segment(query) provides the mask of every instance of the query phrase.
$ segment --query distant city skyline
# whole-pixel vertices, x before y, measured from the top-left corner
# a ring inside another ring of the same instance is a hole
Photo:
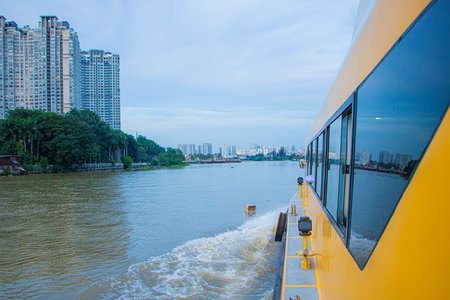
[[[184,155],[190,155],[201,154],[205,155],[214,154],[220,154],[225,157],[231,156],[242,155],[251,155],[262,154],[266,155],[269,153],[274,151],[277,152],[283,147],[287,153],[295,153],[299,152],[304,153],[305,150],[302,147],[298,148],[294,145],[273,145],[263,144],[261,145],[254,143],[249,144],[247,147],[239,147],[235,144],[224,144],[214,145],[211,143],[204,142],[200,144],[191,143],[189,144],[178,144],[177,149],[181,150]]]
[[[339,2],[328,0],[313,2],[301,1],[273,2],[243,1],[200,1],[160,2],[138,1],[128,2],[120,0],[104,1],[59,1],[57,6],[53,1],[16,0],[2,3],[2,15],[22,25],[35,26],[40,15],[56,15],[62,20],[67,20],[79,34],[81,49],[106,49],[121,56],[121,76],[122,130],[132,134],[137,131],[164,146],[176,147],[180,143],[188,143],[195,140],[207,140],[216,145],[226,143],[244,147],[251,141],[274,145],[303,145],[351,42],[358,0]]]

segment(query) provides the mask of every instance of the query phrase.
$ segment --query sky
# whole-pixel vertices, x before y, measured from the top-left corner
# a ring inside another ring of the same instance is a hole
[[[82,0],[75,1],[53,0],[2,0],[0,14],[22,26],[37,27],[41,15],[55,15],[68,22],[77,31],[82,50],[100,49],[120,55],[122,130],[132,134],[142,134],[165,146],[175,147],[179,144],[199,144],[210,141],[215,149],[223,144],[234,144],[241,148],[248,148],[251,143],[263,145],[304,147],[309,132],[350,46],[359,0],[296,0],[288,1],[233,0],[197,1]]]

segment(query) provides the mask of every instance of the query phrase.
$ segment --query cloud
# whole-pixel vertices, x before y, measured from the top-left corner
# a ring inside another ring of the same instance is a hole
[[[139,45],[127,59],[126,68],[134,71],[135,76],[151,80],[155,78],[167,78],[174,82],[186,82],[190,84],[224,87],[244,86],[251,84],[263,84],[317,79],[334,74],[346,50],[343,44],[348,45],[351,33],[350,29],[343,37],[342,29],[333,22],[338,22],[338,18],[346,17],[344,4],[327,1],[321,5],[299,5],[299,3],[271,2],[271,5],[261,5],[260,1],[219,2],[209,5],[195,1],[184,5],[176,12],[169,15],[164,11],[153,20],[154,26],[148,26],[145,31],[129,30],[135,41],[139,41]],[[128,22],[135,23],[142,18],[137,18]],[[150,9],[141,11],[146,14]],[[331,15],[334,19],[326,20]],[[173,22],[171,26],[166,22]]]
[[[98,48],[119,53],[121,60],[121,93],[123,130],[130,132],[142,132],[164,145],[210,140],[247,145],[249,140],[267,144],[303,144],[315,116],[319,110],[350,44],[358,0],[336,1],[332,0],[306,1],[217,0],[151,1],[100,0],[96,1],[81,0],[76,2],[44,0],[37,2],[29,0],[6,1],[2,6],[3,14],[9,19],[16,20],[20,25],[37,23],[41,14],[55,14],[62,20],[68,20],[78,32],[83,49]]]

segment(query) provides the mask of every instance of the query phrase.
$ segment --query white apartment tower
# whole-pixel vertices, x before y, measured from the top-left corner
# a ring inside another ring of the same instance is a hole
[[[19,107],[23,107],[31,109],[36,109],[63,114],[74,108],[81,108],[81,81],[80,58],[80,47],[77,33],[70,26],[68,22],[58,20],[56,16],[42,16],[38,28],[32,29],[28,25],[20,29],[14,21],[7,22],[4,17],[0,15],[0,119],[5,117],[7,111]]]
[[[81,88],[80,55],[80,47],[77,34],[66,21],[58,21],[57,16],[41,16],[40,29],[43,53],[44,71],[46,75],[47,82],[44,93],[47,103],[47,107],[46,111],[63,114],[69,111],[73,108],[81,109]]]
[[[120,72],[119,55],[99,50],[81,51],[82,95],[82,105],[83,109],[88,109],[95,112],[113,129],[120,129],[121,125],[120,116],[120,80],[119,76]]]

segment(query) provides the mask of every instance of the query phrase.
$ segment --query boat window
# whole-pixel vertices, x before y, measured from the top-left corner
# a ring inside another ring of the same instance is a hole
[[[314,181],[312,183],[313,188],[316,189],[316,183],[317,165],[317,139],[314,139],[312,143],[312,176],[314,179]]]
[[[336,219],[338,199],[339,184],[340,164],[340,158],[341,156],[340,151],[341,133],[341,129],[342,117],[340,116],[329,126],[328,133],[328,141],[327,166],[328,171],[327,174],[327,186],[326,203],[326,207],[329,212],[335,221]]]
[[[425,151],[449,106],[450,94],[450,40],[448,36],[450,29],[450,1],[437,1],[431,7],[390,52],[357,91],[357,106],[355,140],[355,160],[349,249],[359,266],[363,268],[388,222],[411,177],[414,170]],[[327,197],[334,201],[333,196],[337,194],[334,180],[336,164],[331,164],[329,186],[330,192]],[[337,132],[331,127],[330,145],[330,155],[335,153],[331,149],[337,143],[334,139]]]
[[[316,192],[320,199],[322,199],[323,181],[323,173],[324,161],[323,157],[324,153],[323,149],[324,145],[324,133],[323,133],[319,135],[318,140],[318,144],[317,173],[317,178],[316,182],[317,182],[316,188]]]
[[[311,148],[312,144],[310,143],[307,148],[307,152],[306,156],[307,162],[307,175],[311,175],[312,162],[311,159]]]
[[[338,203],[337,212],[337,223],[340,229],[345,233],[347,226],[348,214],[350,194],[349,195],[350,187],[350,172],[351,156],[352,134],[352,127],[353,123],[352,116],[352,110],[350,106],[342,115],[341,137],[340,158],[340,167],[339,171],[340,175],[339,182]]]

